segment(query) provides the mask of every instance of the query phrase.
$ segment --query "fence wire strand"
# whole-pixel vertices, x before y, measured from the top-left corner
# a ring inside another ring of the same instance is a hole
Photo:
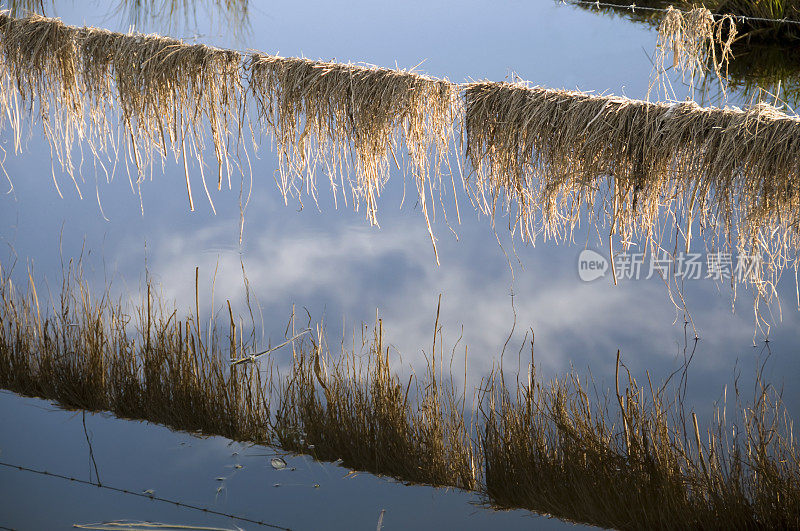
[[[136,492],[102,483],[90,481],[55,473],[0,461],[0,466],[40,475],[64,480],[89,486],[91,486],[161,502],[172,504],[176,506],[215,515],[220,516],[269,528],[287,531],[291,531],[290,528],[272,524],[262,521],[219,511],[206,507],[195,505],[150,494]]]

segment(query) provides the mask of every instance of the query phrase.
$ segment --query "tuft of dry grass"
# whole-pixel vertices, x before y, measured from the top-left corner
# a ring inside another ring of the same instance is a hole
[[[277,444],[286,450],[313,455],[317,459],[329,461],[341,460],[350,467],[417,483],[450,486],[470,490],[477,488],[476,456],[470,437],[471,426],[464,414],[464,397],[438,375],[433,359],[422,378],[412,376],[404,382],[390,369],[389,350],[382,342],[382,325],[379,321],[371,341],[363,340],[359,354],[342,351],[341,355],[333,357],[321,341],[312,341],[308,348],[297,351],[289,371],[278,379],[274,431]]]
[[[671,51],[673,59],[671,67],[681,69],[684,82],[688,82],[692,92],[710,68],[716,76],[724,93],[727,69],[732,53],[731,47],[737,36],[736,24],[732,16],[728,15],[715,19],[711,11],[703,7],[697,7],[685,12],[669,6],[659,25],[655,60],[656,84],[660,81],[662,76],[666,71],[666,57]],[[669,93],[666,81],[661,81],[665,94]]]
[[[444,80],[439,80],[401,70],[253,54],[246,65],[250,86],[250,93],[256,102],[259,125],[274,136],[280,163],[280,186],[284,196],[300,192],[303,186],[312,197],[316,197],[316,171],[321,168],[327,175],[334,191],[341,186],[346,204],[348,190],[356,210],[363,204],[369,223],[377,224],[377,200],[389,177],[392,162],[400,169],[398,154],[403,147],[408,158],[408,169],[415,179],[420,203],[436,253],[436,247],[430,221],[435,216],[434,183],[441,189],[443,166],[449,167],[448,154],[458,107],[458,86]]]
[[[735,17],[745,16],[746,20],[740,22],[741,28],[747,39],[764,43],[786,43],[794,41],[800,38],[800,28],[795,24],[783,24],[781,20],[800,20],[800,2],[796,0],[706,0],[702,3],[716,15],[731,15]],[[689,4],[688,0],[682,0],[685,5]],[[754,19],[768,19],[766,20],[752,20]]]
[[[139,304],[131,311],[125,311],[121,300],[113,300],[109,292],[94,296],[82,278],[81,263],[69,263],[58,298],[45,307],[38,297],[34,276],[30,275],[26,292],[19,292],[4,271],[0,274],[0,386],[22,394],[56,400],[66,407],[110,411],[123,418],[147,420],[190,432],[221,435],[233,439],[266,443],[268,435],[268,403],[261,375],[255,366],[230,368],[217,333],[206,336],[197,314],[180,320],[176,311],[169,312],[149,285]],[[238,343],[232,338],[225,354],[236,355],[245,344],[240,335]]]
[[[52,156],[58,160],[74,179],[74,171],[71,159],[72,142],[83,137],[83,103],[81,95],[80,69],[77,52],[76,39],[79,30],[35,15],[20,20],[0,12],[0,69],[1,73],[0,108],[4,117],[9,120],[14,136],[14,146],[17,151],[21,151],[22,135],[21,123],[24,111],[33,114],[35,105],[46,136],[50,142]]]
[[[697,8],[708,9],[717,19],[729,16],[735,19],[738,33],[752,43],[762,45],[788,45],[800,37],[797,24],[783,22],[800,20],[800,1],[796,0],[705,0],[698,2],[691,0],[640,0],[635,6],[663,9],[676,8],[687,12]],[[574,4],[578,7],[595,12],[618,14],[631,20],[656,26],[660,24],[664,13],[642,9],[631,9],[631,0],[603,0],[603,4],[613,4],[599,8],[592,3]]]
[[[719,403],[706,423],[683,405],[684,385],[653,384],[648,372],[642,386],[617,357],[615,388],[601,393],[591,379],[584,383],[574,371],[546,382],[537,374],[532,351],[527,374],[509,386],[500,368],[483,380],[470,404],[446,371],[437,311],[434,340],[425,374],[402,379],[392,370],[381,322],[357,345],[333,355],[320,328],[315,335],[295,334],[292,320],[291,356],[270,348],[263,356],[252,338],[247,340],[228,305],[228,324],[201,319],[198,286],[194,311],[183,319],[163,302],[148,283],[139,303],[129,307],[106,292],[95,298],[82,280],[81,265],[70,263],[57,301],[40,300],[32,272],[24,289],[16,289],[9,272],[0,271],[0,388],[53,400],[65,407],[112,411],[122,417],[158,422],[177,429],[278,446],[323,460],[341,460],[344,466],[410,481],[473,490],[499,508],[524,508],[570,520],[619,529],[662,528],[794,528],[800,525],[800,456],[792,434],[792,422],[777,390],[757,376],[752,401],[745,401],[736,381],[735,404]]]
[[[198,165],[205,186],[203,165],[204,133],[208,127],[218,167],[217,188],[221,189],[225,175],[230,186],[231,165],[230,143],[240,138],[241,132],[237,118],[240,103],[241,83],[239,66],[242,59],[237,52],[213,48],[200,44],[192,45],[157,35],[126,35],[88,28],[80,41],[85,93],[93,104],[92,115],[105,123],[115,104],[119,106],[132,160],[140,173],[153,162],[150,158],[154,153],[165,158],[171,153],[178,160],[183,157],[191,208],[194,209],[190,186],[186,151],[188,146]]]
[[[78,185],[72,149],[88,144],[103,172],[112,176],[122,151],[126,168],[133,165],[138,186],[155,164],[173,155],[177,163],[183,161],[190,207],[194,209],[189,162],[195,162],[213,210],[204,172],[205,137],[209,135],[218,167],[217,188],[236,171],[243,171],[237,155],[243,135],[249,95],[255,103],[258,124],[276,139],[281,171],[280,187],[285,197],[301,191],[303,185],[316,200],[316,170],[321,167],[328,175],[335,194],[340,185],[357,209],[363,204],[369,221],[377,225],[377,200],[393,165],[414,177],[420,203],[436,253],[435,239],[431,225],[436,216],[437,198],[443,212],[443,181],[448,175],[455,195],[455,180],[448,157],[460,106],[458,85],[406,71],[252,54],[245,63],[240,53],[155,35],[123,34],[95,28],[76,28],[35,14],[21,19],[4,12],[0,14],[0,108],[15,136],[15,150],[21,150],[25,114],[42,123],[54,157]],[[249,84],[246,95],[241,77],[246,76]]]

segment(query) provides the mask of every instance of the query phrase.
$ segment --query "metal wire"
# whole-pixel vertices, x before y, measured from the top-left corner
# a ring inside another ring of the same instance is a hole
[[[642,11],[666,13],[669,9],[644,6],[638,6],[634,3],[627,5],[596,1],[586,0],[561,0],[561,4],[566,5],[579,5],[592,6],[598,8],[607,8],[626,9],[635,14],[637,10]],[[785,19],[777,19],[747,16],[734,14],[730,14],[730,16],[743,23],[748,21],[753,22],[766,22],[776,24],[783,24],[800,25],[800,20]],[[715,18],[722,18],[727,15],[719,14],[711,14]],[[688,13],[688,11],[672,8],[682,13]]]
[[[200,506],[194,505],[149,494],[131,491],[121,488],[115,487],[97,482],[89,481],[64,475],[13,464],[0,461],[0,466],[50,477],[66,480],[80,484],[92,486],[148,499],[172,504],[176,506],[203,512],[209,514],[221,516],[265,527],[287,531],[291,531],[290,528],[279,526],[262,521],[235,515]]]

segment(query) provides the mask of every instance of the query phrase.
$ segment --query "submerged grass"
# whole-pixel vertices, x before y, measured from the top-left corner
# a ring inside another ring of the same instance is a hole
[[[402,379],[392,370],[380,320],[360,345],[333,355],[321,330],[292,343],[291,357],[257,353],[254,339],[247,340],[228,306],[228,326],[201,325],[199,302],[185,320],[165,307],[149,284],[140,304],[128,311],[108,294],[93,298],[77,267],[70,264],[58,299],[45,307],[30,273],[26,290],[18,291],[8,272],[0,274],[0,387],[20,393],[55,400],[63,406],[112,411],[119,416],[161,423],[178,429],[273,445],[326,460],[342,459],[344,466],[413,482],[456,487],[482,493],[491,504],[505,508],[524,508],[580,522],[623,529],[693,527],[791,528],[800,525],[800,459],[792,435],[792,424],[776,390],[758,378],[752,403],[743,404],[737,384],[735,407],[723,403],[703,426],[694,412],[684,409],[682,390],[664,384],[640,386],[617,357],[617,389],[600,394],[590,379],[588,388],[574,372],[546,383],[537,375],[532,357],[526,382],[507,385],[501,368],[485,379],[469,404],[452,377],[442,371],[444,353],[437,316],[433,345],[425,374]]]

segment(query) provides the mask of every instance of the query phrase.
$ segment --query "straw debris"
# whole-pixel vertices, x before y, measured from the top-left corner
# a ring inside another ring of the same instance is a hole
[[[183,157],[190,199],[192,205],[186,154],[187,144],[191,155],[196,159],[205,185],[203,165],[204,135],[207,126],[218,166],[217,189],[221,189],[224,175],[230,188],[231,168],[229,146],[232,138],[237,139],[240,134],[237,118],[241,88],[239,64],[241,59],[237,52],[212,48],[201,44],[189,45],[176,40],[155,35],[124,35],[103,30],[87,29],[81,40],[81,49],[86,93],[94,104],[92,116],[108,116],[103,111],[117,104],[121,111],[121,119],[130,142],[129,149],[139,174],[153,162],[150,158],[154,153],[166,158],[171,152],[177,160]],[[110,98],[111,79],[117,92]]]
[[[764,103],[745,110],[703,108],[692,102],[652,103],[623,98],[505,83],[481,82],[466,86],[465,140],[467,157],[477,171],[469,185],[486,213],[494,215],[499,205],[505,207],[524,239],[534,240],[537,234],[568,241],[585,210],[591,222],[604,224],[626,244],[638,239],[657,246],[666,220],[681,231],[689,247],[694,222],[700,225],[702,238],[712,247],[734,247],[743,255],[765,256],[763,272],[776,272],[796,262],[800,214],[800,120]],[[758,284],[763,278],[747,279]]]
[[[656,77],[651,83],[651,88],[658,83],[662,83],[664,94],[668,95],[668,80],[661,77],[667,71],[667,55],[672,54],[672,67],[681,70],[684,82],[688,82],[693,91],[710,68],[719,81],[724,94],[727,75],[727,66],[732,56],[732,47],[737,35],[737,27],[732,15],[724,15],[715,20],[714,15],[705,7],[696,7],[688,11],[682,11],[669,6],[658,27],[658,38],[656,47],[655,68]]]
[[[338,187],[349,192],[355,209],[364,206],[368,222],[377,224],[377,200],[389,177],[392,162],[400,168],[398,154],[403,147],[408,158],[408,169],[415,179],[420,203],[436,251],[430,220],[436,216],[433,202],[434,184],[441,187],[443,163],[449,167],[447,159],[457,108],[458,87],[445,80],[437,80],[410,72],[374,67],[254,54],[246,66],[250,82],[250,93],[256,102],[259,124],[274,136],[280,163],[280,188],[285,196],[299,194],[304,186],[310,195],[316,199],[316,172],[321,168],[329,178],[334,194]],[[347,205],[347,192],[343,196]]]
[[[125,153],[125,163],[134,165],[138,185],[156,160],[166,158],[170,153],[178,160],[183,159],[191,208],[194,210],[187,157],[197,160],[204,186],[203,159],[207,133],[210,137],[218,167],[217,188],[221,188],[224,174],[231,182],[231,140],[241,134],[237,115],[241,98],[240,57],[237,52],[190,44],[157,35],[121,34],[95,28],[76,28],[36,14],[19,20],[0,12],[0,68],[2,72],[0,108],[10,119],[15,136],[15,150],[21,151],[21,121],[23,113],[33,113],[41,121],[54,157],[78,185],[71,151],[86,142],[109,178],[114,175],[103,161],[117,162],[121,142]]]
[[[764,103],[748,108],[704,108],[690,102],[659,103],[505,83],[482,82],[459,85],[406,71],[253,53],[245,59],[240,53],[153,35],[121,34],[94,28],[77,28],[36,15],[17,20],[3,11],[0,15],[0,112],[13,133],[15,150],[23,148],[23,116],[29,114],[41,122],[55,158],[78,185],[72,148],[88,145],[102,171],[112,178],[120,154],[139,185],[156,163],[170,157],[183,162],[191,208],[190,160],[199,170],[207,196],[204,160],[207,142],[213,145],[218,190],[233,172],[243,172],[238,155],[252,102],[260,129],[274,137],[279,162],[278,183],[285,199],[306,192],[316,200],[316,172],[326,173],[333,190],[377,225],[378,200],[393,164],[414,177],[419,200],[438,259],[432,227],[438,202],[447,222],[443,196],[448,173],[455,197],[455,178],[449,160],[456,124],[462,124],[462,141],[475,174],[463,182],[479,209],[493,217],[500,205],[511,213],[510,229],[531,242],[539,232],[562,241],[570,239],[584,209],[589,212],[589,223],[608,222],[610,235],[620,235],[626,248],[636,237],[657,245],[665,231],[678,227],[688,246],[696,223],[707,244],[767,258],[758,274],[745,280],[756,285],[760,295],[769,294],[778,274],[797,260],[800,120]],[[701,55],[708,53],[716,66],[729,55],[717,55],[712,42],[734,34],[699,10],[686,15],[670,15],[664,22],[662,49],[671,48],[693,78]]]

